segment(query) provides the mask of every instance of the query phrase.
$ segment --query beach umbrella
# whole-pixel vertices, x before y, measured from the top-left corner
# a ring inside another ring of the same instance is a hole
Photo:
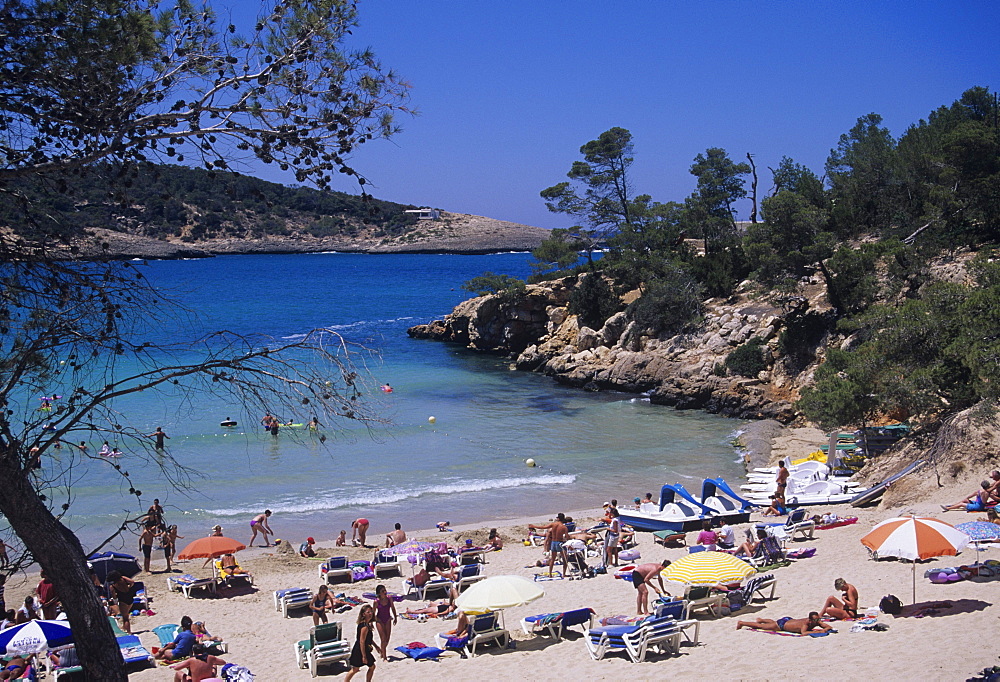
[[[0,631],[0,651],[4,651],[8,655],[28,655],[67,645],[73,643],[73,636],[67,621],[45,620],[33,620],[26,623]]]
[[[666,579],[672,582],[697,585],[738,582],[756,573],[756,568],[744,561],[730,554],[716,551],[703,551],[692,554],[688,554],[673,562],[661,571],[661,575]]]
[[[520,576],[508,575],[500,575],[487,578],[473,584],[455,600],[455,604],[458,609],[467,612],[478,612],[508,608],[519,606],[529,603],[543,596],[545,591],[535,582]]]
[[[977,521],[970,521],[956,524],[955,528],[970,536],[973,541],[983,541],[1000,540],[1000,525],[989,522]]]
[[[176,557],[181,560],[203,558],[216,558],[245,549],[245,545],[235,540],[222,536],[207,536],[195,540],[187,545]]]
[[[913,562],[913,603],[915,603],[915,574],[916,561],[939,556],[955,556],[972,540],[969,536],[946,522],[931,518],[910,516],[893,518],[879,523],[861,539],[861,543],[871,551],[874,558],[895,557]]]
[[[102,582],[106,581],[107,575],[116,570],[123,575],[130,578],[141,572],[141,568],[134,556],[122,553],[112,552],[105,552],[91,555],[87,560],[91,567]]]
[[[409,554],[420,554],[437,548],[438,544],[424,541],[410,540],[381,550],[383,555],[397,556]]]

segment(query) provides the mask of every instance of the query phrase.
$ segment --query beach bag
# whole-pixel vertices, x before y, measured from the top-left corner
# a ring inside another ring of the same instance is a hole
[[[887,614],[894,615],[899,614],[901,611],[903,606],[899,598],[891,594],[882,598],[879,603],[879,607],[881,611]]]

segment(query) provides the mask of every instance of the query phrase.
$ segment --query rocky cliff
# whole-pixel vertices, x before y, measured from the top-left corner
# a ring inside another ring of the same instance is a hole
[[[576,315],[570,314],[567,307],[572,281],[561,280],[527,287],[525,295],[514,303],[506,303],[498,296],[485,296],[465,301],[443,319],[409,329],[410,336],[458,343],[482,351],[509,354],[517,370],[541,372],[561,383],[590,390],[615,390],[648,394],[652,402],[687,409],[699,409],[734,417],[757,419],[771,418],[787,424],[795,419],[794,403],[800,386],[808,384],[829,337],[808,338],[796,343],[778,341],[786,329],[801,327],[801,320],[827,313],[824,293],[818,281],[811,282],[804,290],[807,295],[768,301],[743,293],[728,301],[708,300],[701,324],[687,333],[666,337],[651,335],[630,322],[623,311],[610,317],[600,330],[581,326]],[[722,367],[730,352],[754,337],[762,339],[768,368],[755,377],[729,376]]]

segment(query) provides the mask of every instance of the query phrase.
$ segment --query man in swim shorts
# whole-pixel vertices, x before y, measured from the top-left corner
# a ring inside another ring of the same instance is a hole
[[[561,556],[563,564],[563,572],[566,573],[568,569],[568,557],[564,548],[564,544],[569,538],[569,533],[565,523],[565,515],[560,512],[557,516],[555,521],[548,524],[541,525],[529,524],[529,530],[547,529],[546,538],[546,542],[549,552],[548,571],[550,576],[552,575],[557,554]]]
[[[661,596],[665,595],[669,596],[665,589],[661,571],[672,563],[668,560],[664,560],[661,564],[651,563],[638,565],[633,569],[632,576],[633,587],[637,590],[637,615],[648,615],[648,596],[650,587]],[[658,587],[654,582],[654,578],[658,583]]]
[[[368,519],[362,518],[357,518],[352,524],[352,546],[358,546],[367,547],[366,542],[366,535],[370,524]]]
[[[753,621],[738,621],[736,629],[746,628],[778,632],[786,632],[803,635],[807,634],[811,631],[817,629],[825,632],[833,630],[830,626],[820,621],[820,615],[816,612],[810,612],[808,618],[800,619],[794,619],[790,617],[782,617],[777,620],[758,618]]]
[[[151,521],[147,521],[144,529],[139,538],[139,546],[144,558],[144,571],[150,573],[150,565],[153,542],[156,535],[156,527],[155,523]]]

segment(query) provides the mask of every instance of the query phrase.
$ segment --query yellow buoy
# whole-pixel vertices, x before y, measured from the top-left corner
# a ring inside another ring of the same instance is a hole
[[[536,465],[535,460],[529,457],[526,461],[527,466],[530,467],[535,467]]]
[[[436,419],[434,416],[430,416],[429,418],[428,416],[428,422],[432,424],[436,423]]]

